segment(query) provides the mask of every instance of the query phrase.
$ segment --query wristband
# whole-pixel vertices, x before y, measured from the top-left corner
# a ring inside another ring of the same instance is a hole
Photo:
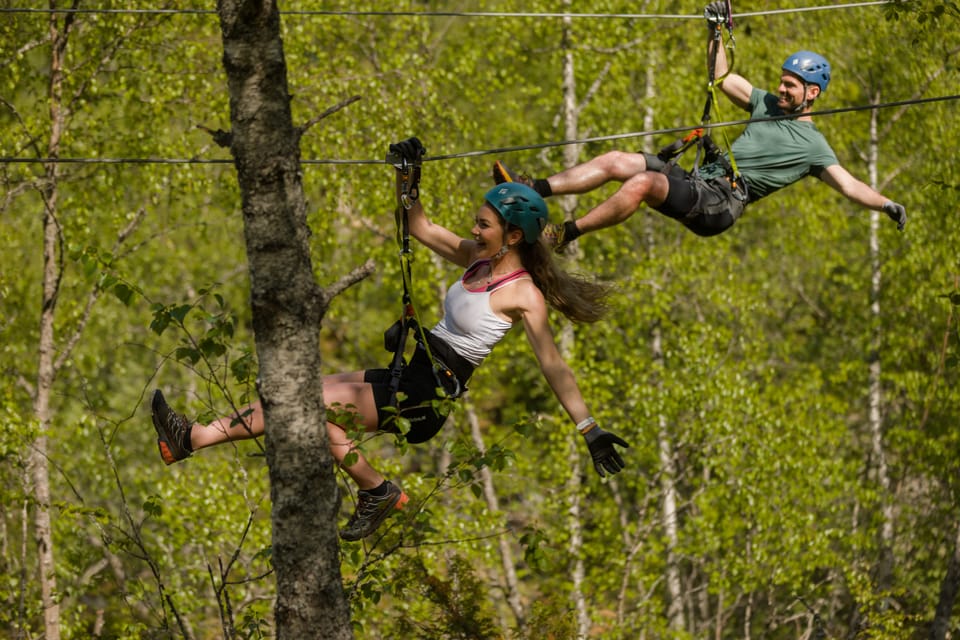
[[[576,425],[577,430],[583,435],[584,435],[593,428],[597,426],[596,420],[591,416],[590,416],[585,419]]]

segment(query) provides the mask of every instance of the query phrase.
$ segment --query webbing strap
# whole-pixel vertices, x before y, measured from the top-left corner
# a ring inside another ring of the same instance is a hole
[[[664,165],[660,172],[668,173],[687,149],[695,144],[697,149],[691,173],[697,175],[699,171],[701,160],[705,158],[710,162],[714,156],[722,161],[729,173],[730,183],[736,190],[740,176],[732,150],[723,131],[724,144],[728,150],[728,161],[724,161],[717,147],[711,140],[708,132],[712,109],[719,104],[716,89],[732,70],[734,62],[735,39],[733,35],[733,22],[731,2],[727,0],[727,18],[725,22],[710,22],[711,34],[713,38],[713,50],[708,63],[708,73],[707,94],[701,119],[701,126],[693,130],[686,136],[663,148],[658,154]],[[728,32],[730,43],[727,69],[719,78],[715,77],[717,55],[720,47],[724,47],[722,30],[725,25]]]
[[[398,189],[397,194],[398,202],[395,209],[396,239],[400,249],[399,254],[402,283],[402,309],[399,334],[394,345],[394,352],[390,367],[390,405],[396,409],[398,403],[397,394],[404,365],[404,353],[411,322],[415,321],[416,314],[412,301],[411,288],[411,258],[408,209],[412,207],[418,195],[419,167],[416,174],[407,159],[403,158],[394,165],[398,172]]]
[[[712,58],[709,63],[708,74],[708,88],[706,102],[701,123],[702,127],[708,127],[711,114],[711,107],[719,108],[719,102],[716,89],[731,72],[735,61],[735,39],[733,31],[734,24],[731,0],[727,0],[727,19],[725,23],[717,23],[713,25],[714,50]],[[715,77],[717,56],[719,48],[724,46],[722,31],[725,26],[727,30],[730,44],[728,63],[725,72],[719,77]],[[740,175],[732,149],[724,128],[721,132],[724,144],[728,151],[729,162],[732,173],[731,179],[732,185],[736,188]],[[699,164],[695,164],[695,172]],[[698,161],[700,150],[698,146]]]
[[[740,174],[732,148],[727,137],[726,130],[722,128],[721,133],[723,138],[724,146],[727,148],[729,161],[732,172],[733,186],[736,187],[736,181],[739,180]],[[712,99],[717,103],[716,90],[715,86],[711,86]]]
[[[398,403],[397,394],[404,364],[403,356],[409,331],[413,329],[418,335],[418,343],[424,348],[439,387],[450,397],[457,397],[461,391],[460,383],[446,367],[441,367],[433,354],[424,328],[413,300],[412,267],[413,252],[410,247],[409,210],[416,202],[419,196],[420,165],[419,161],[411,163],[405,158],[394,164],[399,173],[398,203],[395,212],[395,218],[397,230],[397,241],[400,248],[399,255],[403,289],[402,296],[402,310],[400,331],[391,364],[390,395],[391,406],[395,408]],[[453,393],[447,393],[448,385],[443,384],[443,378],[449,379],[452,375],[455,383]]]

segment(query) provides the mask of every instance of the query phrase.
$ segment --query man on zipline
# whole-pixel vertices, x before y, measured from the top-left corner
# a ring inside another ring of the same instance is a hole
[[[544,179],[534,180],[511,171],[498,160],[492,167],[495,182],[522,181],[544,196],[585,193],[613,180],[622,183],[618,191],[578,220],[569,220],[561,225],[549,225],[543,234],[554,238],[557,252],[582,234],[624,222],[644,203],[661,213],[677,220],[699,236],[713,236],[730,228],[741,215],[746,205],[812,174],[855,203],[887,214],[902,230],[906,222],[906,209],[851,175],[841,164],[810,116],[815,99],[826,89],[830,79],[830,65],[824,57],[805,50],[788,57],[783,65],[777,95],[754,87],[742,76],[729,72],[728,59],[718,32],[722,23],[730,24],[726,2],[712,2],[704,11],[710,31],[706,54],[720,89],[735,105],[750,112],[751,121],[732,145],[729,153],[711,153],[708,143],[705,164],[692,171],[683,170],[664,152],[653,154],[612,151]]]

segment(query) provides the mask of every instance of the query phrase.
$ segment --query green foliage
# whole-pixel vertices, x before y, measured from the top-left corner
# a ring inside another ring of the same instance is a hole
[[[543,598],[533,603],[530,610],[530,617],[522,632],[517,636],[526,640],[572,640],[577,638],[577,631],[575,613],[569,605],[556,598]]]
[[[451,415],[447,428],[425,447],[348,426],[378,470],[402,483],[412,502],[369,540],[340,546],[357,637],[579,637],[571,577],[580,558],[590,637],[797,638],[812,629],[812,609],[833,637],[907,638],[930,621],[955,538],[960,367],[957,142],[953,104],[837,114],[817,121],[850,172],[869,180],[870,130],[877,130],[875,178],[882,190],[908,207],[909,223],[901,235],[877,217],[881,287],[873,291],[872,216],[811,179],[754,204],[731,231],[714,239],[697,238],[646,208],[619,227],[587,236],[564,266],[594,274],[617,287],[608,319],[572,330],[571,364],[595,417],[630,443],[624,472],[605,482],[594,475],[582,443],[542,378],[521,330],[509,335],[471,380],[469,398],[480,422],[485,446],[474,443],[462,405],[436,407]],[[203,421],[237,410],[253,397],[257,373],[235,172],[209,132],[230,126],[217,18],[210,14],[77,13],[64,61],[69,113],[58,152],[62,158],[192,158],[197,162],[59,164],[57,212],[63,251],[55,330],[59,354],[78,328],[82,333],[55,381],[49,439],[57,564],[65,637],[90,637],[101,619],[104,637],[225,637],[224,610],[237,638],[272,637],[272,597],[268,482],[258,442],[207,449],[168,469],[159,461],[145,400],[154,385],[169,390],[181,410]],[[321,329],[325,374],[386,365],[381,334],[401,310],[391,170],[380,163],[388,143],[416,134],[428,148],[421,195],[433,219],[466,236],[495,156],[540,178],[563,167],[563,56],[573,55],[582,138],[644,131],[649,107],[654,129],[696,124],[703,99],[702,31],[698,20],[447,15],[460,11],[569,12],[583,9],[557,1],[462,3],[399,2],[388,16],[376,3],[330,2],[315,14],[280,7],[293,110],[299,125],[355,95],[361,99],[307,128],[300,142],[315,270],[322,286],[371,258],[377,273],[335,298]],[[759,87],[774,88],[784,52],[802,48],[824,51],[836,69],[823,109],[938,95],[957,84],[955,3],[921,2],[739,18],[735,69]],[[45,169],[38,163],[3,163],[0,238],[5,249],[0,276],[0,417],[5,541],[1,625],[11,635],[40,636],[42,625],[25,460],[39,429],[34,413]],[[50,139],[48,15],[25,13],[0,22],[0,145],[4,156],[45,157]],[[437,319],[443,287],[460,274],[415,246],[413,295],[426,327]],[[879,357],[884,450],[892,485],[879,482],[869,426],[869,364]],[[668,142],[639,134],[578,145],[579,158]],[[520,623],[507,600],[500,541],[510,550],[525,619]],[[668,562],[679,568],[684,631],[669,627]],[[615,189],[610,184],[576,199],[574,215],[581,216]],[[637,14],[637,3],[606,0],[589,5],[595,13]],[[676,2],[652,2],[644,14],[693,14],[700,8]],[[677,499],[675,538],[667,531],[662,502],[668,485]],[[871,571],[889,551],[894,559],[889,585],[876,582]],[[885,513],[894,513],[892,550],[880,543]],[[498,507],[488,504],[484,471],[491,471]],[[745,2],[734,9],[764,14],[767,3]],[[343,478],[345,520],[353,485]],[[349,407],[330,407],[339,422]],[[719,117],[738,115],[722,102]]]
[[[447,564],[446,575],[440,575],[430,570],[422,563],[412,562],[405,565],[391,578],[404,586],[403,595],[418,604],[417,618],[398,617],[391,629],[382,628],[377,631],[389,637],[416,637],[447,638],[459,640],[479,640],[503,637],[495,622],[486,586],[475,574],[471,561],[455,555]]]

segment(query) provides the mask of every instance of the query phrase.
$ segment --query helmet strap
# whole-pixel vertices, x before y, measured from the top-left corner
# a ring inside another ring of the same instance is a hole
[[[801,103],[792,111],[795,113],[799,113],[809,106],[809,102],[807,98],[808,89],[811,85],[805,81],[803,83],[803,99]]]
[[[795,109],[795,112],[800,112],[805,108],[809,107],[816,98],[808,99],[808,92],[811,87],[820,87],[817,84],[804,81],[803,85],[804,93],[803,100],[801,104]]]

